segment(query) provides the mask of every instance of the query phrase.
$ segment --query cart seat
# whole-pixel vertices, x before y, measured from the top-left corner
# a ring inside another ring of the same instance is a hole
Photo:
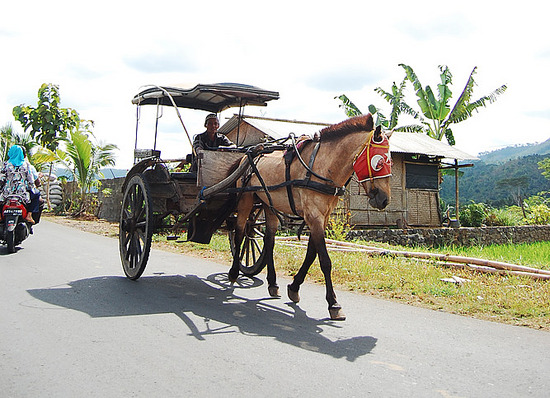
[[[192,181],[196,182],[197,178],[197,173],[195,172],[171,172],[171,177],[176,180]]]

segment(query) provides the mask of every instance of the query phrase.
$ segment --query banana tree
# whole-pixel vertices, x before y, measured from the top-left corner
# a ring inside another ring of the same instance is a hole
[[[452,92],[449,86],[452,84],[452,74],[447,66],[440,66],[440,82],[437,89],[437,98],[432,89],[429,85],[424,88],[414,71],[410,66],[403,64],[399,64],[405,71],[406,77],[413,85],[421,112],[414,116],[420,123],[421,130],[427,133],[431,137],[441,141],[444,135],[450,145],[455,145],[455,139],[450,125],[464,121],[473,115],[473,111],[477,112],[479,107],[486,107],[487,103],[492,103],[496,101],[497,97],[506,91],[507,86],[503,85],[494,90],[490,93],[472,101],[472,95],[475,84],[474,75],[476,73],[477,67],[472,70],[466,84],[454,106],[450,106],[449,102],[452,96]]]

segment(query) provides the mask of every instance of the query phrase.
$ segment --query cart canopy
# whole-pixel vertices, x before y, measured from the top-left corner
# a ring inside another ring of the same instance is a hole
[[[264,90],[254,86],[236,83],[218,83],[216,84],[199,84],[194,86],[184,85],[158,86],[146,86],[132,99],[132,103],[139,105],[151,104],[174,105],[178,107],[203,110],[218,113],[229,108],[247,105],[266,106],[268,101],[280,98],[278,92]]]

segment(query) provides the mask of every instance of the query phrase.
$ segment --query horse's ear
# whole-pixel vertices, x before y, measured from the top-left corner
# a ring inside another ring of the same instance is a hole
[[[380,141],[382,132],[381,127],[382,126],[378,125],[375,130],[374,134],[374,138],[376,141]]]
[[[365,123],[365,127],[366,131],[372,131],[374,127],[373,117],[371,113],[368,113],[366,117]]]
[[[394,132],[394,129],[391,129],[393,130],[387,131],[385,132],[386,138],[389,139],[390,139],[390,138]]]

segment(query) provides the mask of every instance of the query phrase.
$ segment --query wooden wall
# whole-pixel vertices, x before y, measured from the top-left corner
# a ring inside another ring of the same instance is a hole
[[[345,197],[343,206],[351,213],[350,226],[394,226],[407,224],[411,226],[440,226],[438,207],[438,190],[406,189],[405,184],[405,176],[406,164],[403,153],[392,153],[393,162],[391,186],[392,192],[390,205],[383,211],[376,210],[368,204],[368,198],[362,186],[357,182],[352,181],[349,186],[349,194]]]
[[[338,209],[342,209],[347,213],[351,213],[349,224],[353,226],[391,226],[402,225],[431,227],[440,226],[440,220],[438,211],[439,195],[437,189],[406,189],[405,175],[407,162],[412,163],[410,153],[407,158],[404,153],[392,153],[393,164],[391,185],[392,195],[390,204],[386,210],[379,211],[371,207],[368,203],[369,198],[360,184],[352,181],[349,186],[349,190],[339,203]],[[261,142],[267,135],[247,123],[241,123],[239,134],[239,145],[252,145]],[[236,143],[236,129],[227,134],[230,140]]]

